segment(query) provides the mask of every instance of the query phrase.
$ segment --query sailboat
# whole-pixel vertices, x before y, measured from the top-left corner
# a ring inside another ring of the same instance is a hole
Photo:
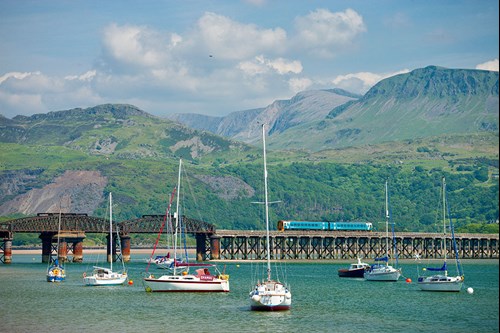
[[[83,281],[85,285],[90,286],[101,286],[118,285],[122,285],[127,279],[127,273],[125,269],[123,261],[123,257],[121,255],[122,270],[118,272],[113,271],[113,256],[111,253],[110,260],[110,268],[95,266],[94,265],[92,274],[88,276],[84,273]],[[109,248],[112,253],[113,245],[112,210],[112,195],[113,194],[109,193]]]
[[[60,241],[61,217],[61,208],[59,212],[58,224],[57,245],[56,249],[57,253],[56,252],[56,257],[53,261],[52,265],[50,265],[50,262],[52,262],[52,256],[50,257],[49,265],[47,272],[47,282],[61,282],[65,280],[66,276],[65,270],[62,264],[59,263],[59,251]]]
[[[398,281],[398,280],[402,273],[401,269],[389,265],[389,241],[388,228],[390,216],[389,209],[388,183],[386,180],[385,187],[385,210],[386,224],[386,253],[384,257],[380,258],[375,258],[376,263],[371,265],[369,269],[364,272],[364,276],[365,280],[372,281]],[[394,241],[394,227],[392,223],[393,243]],[[396,251],[394,243],[393,250],[394,256]]]
[[[266,155],[265,132],[265,126],[262,124],[263,148],[264,170],[265,208],[266,235],[267,269],[267,276],[261,281],[257,281],[254,287],[249,294],[251,310],[258,311],[274,311],[289,310],[291,306],[292,298],[289,286],[277,280],[272,279],[271,274],[270,247],[269,216],[267,182],[267,168]]]
[[[445,178],[443,178],[442,183],[443,221],[443,239],[442,239],[444,255],[444,261],[442,267],[436,268],[428,267],[423,269],[427,271],[441,272],[430,276],[418,276],[417,284],[421,290],[428,291],[459,292],[462,288],[464,277],[461,265],[459,259],[453,229],[453,225],[450,218],[449,226],[450,226],[457,270],[457,276],[448,276],[447,258],[446,235],[446,211],[447,207],[446,192],[446,185]]]
[[[181,267],[184,267],[183,271],[187,271],[187,266],[182,266],[185,262],[181,257],[177,256],[178,257],[171,256],[170,251],[174,247],[175,237],[174,228],[173,228],[170,214],[165,215],[164,224],[167,219],[167,233],[168,251],[166,255],[158,255],[153,258],[154,252],[148,260],[148,264],[154,264],[157,268],[166,270],[170,273],[173,273],[175,268],[179,274],[182,272]]]
[[[144,289],[148,292],[229,292],[229,276],[218,271],[216,265],[206,264],[192,264],[185,262],[181,264],[174,261],[172,271],[157,278],[152,274],[148,274],[143,280]],[[177,191],[177,210],[174,216],[175,220],[174,235],[174,258],[177,258],[179,231],[182,230],[182,221],[180,211],[180,189],[181,181],[182,159],[179,163],[178,185],[174,192]],[[198,267],[193,274],[189,274],[189,267]],[[210,272],[209,268],[215,268],[215,275]],[[170,216],[170,204],[166,214]]]

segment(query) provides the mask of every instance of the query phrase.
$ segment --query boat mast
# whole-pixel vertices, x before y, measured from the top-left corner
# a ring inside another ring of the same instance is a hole
[[[443,236],[444,260],[444,264],[446,265],[447,257],[446,236],[446,194],[445,196],[446,190],[446,186],[445,179],[443,176],[442,183],[442,188],[443,214]],[[446,266],[445,268],[445,275],[446,277],[448,272]]]
[[[57,250],[55,262],[58,266],[59,264],[59,256],[60,238],[61,223],[62,215],[62,211],[61,202],[60,200],[59,207],[59,212],[58,225],[57,244]],[[52,254],[51,257],[52,259]]]
[[[265,208],[266,230],[266,239],[267,261],[267,281],[271,281],[271,274],[270,251],[270,247],[269,224],[269,213],[268,202],[267,173],[266,151],[265,134],[265,126],[266,125],[262,124],[263,147],[264,172],[264,178],[265,200]]]
[[[177,197],[176,210],[175,217],[176,221],[175,222],[174,243],[174,258],[173,256],[174,264],[174,275],[176,275],[176,266],[177,250],[177,246],[179,222],[179,218],[180,192],[181,172],[182,159],[180,159],[179,162],[178,180],[177,189]]]
[[[110,214],[109,221],[110,219],[109,226],[110,230],[109,234],[110,246],[110,269],[112,272],[113,268],[113,242],[112,223],[112,195],[110,191],[109,195],[109,199],[110,211],[109,209]]]
[[[389,248],[388,233],[389,217],[388,198],[388,183],[386,180],[385,185],[385,207],[386,227],[386,258],[387,256],[386,266],[388,266]]]

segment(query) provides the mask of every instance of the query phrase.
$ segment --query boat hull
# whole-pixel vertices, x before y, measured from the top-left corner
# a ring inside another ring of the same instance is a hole
[[[453,277],[449,277],[442,275],[435,275],[437,276],[425,277],[419,277],[417,283],[420,289],[424,291],[449,292],[458,292],[462,289],[463,283],[463,278],[459,276]]]
[[[47,282],[61,282],[65,280],[65,277],[57,276],[47,276]]]
[[[94,267],[93,275],[86,276],[84,273],[83,282],[86,286],[102,286],[119,285],[123,285],[128,277],[126,273],[113,272],[109,269],[100,267]]]
[[[181,276],[175,275],[165,275],[158,278],[151,277],[145,278],[143,280],[144,287],[147,292],[229,292],[229,280],[214,277],[210,278],[201,278],[191,275],[185,275]]]
[[[252,311],[285,311],[291,309],[291,298],[287,298],[287,295],[283,294],[277,295],[272,295],[262,296],[258,301],[254,300],[251,296],[250,307]]]
[[[362,269],[356,269],[352,270],[346,269],[339,269],[338,271],[338,275],[339,277],[356,278],[362,278],[364,277],[365,269],[361,268]]]
[[[93,276],[87,277],[85,277],[83,281],[86,286],[102,286],[119,285],[123,285],[127,279],[127,278],[126,274],[125,276],[113,278],[97,278]]]
[[[378,281],[393,282],[398,281],[401,275],[401,271],[398,269],[396,269],[391,266],[383,266],[382,268],[378,268],[367,271],[364,274],[364,278],[369,281]]]
[[[250,308],[254,311],[282,311],[290,309],[292,299],[291,294],[287,287],[281,283],[276,281],[268,281],[261,284],[257,284],[254,289],[249,293],[250,301]]]
[[[49,268],[47,274],[47,282],[61,282],[65,280],[65,272],[63,267],[59,266],[53,266]]]

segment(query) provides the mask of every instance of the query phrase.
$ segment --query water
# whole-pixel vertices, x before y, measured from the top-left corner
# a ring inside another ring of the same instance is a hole
[[[359,279],[338,278],[336,270],[350,263],[287,263],[286,269],[293,296],[292,310],[286,312],[266,313],[249,311],[248,292],[252,285],[251,273],[256,263],[226,263],[226,272],[230,274],[231,292],[210,294],[166,293],[146,293],[142,287],[141,274],[147,266],[138,255],[127,266],[133,285],[109,287],[84,287],[81,274],[93,264],[66,264],[67,280],[58,284],[45,282],[46,265],[39,262],[41,257],[32,255],[14,255],[12,265],[0,265],[0,332],[49,332],[70,331],[157,332],[383,332],[499,332],[499,260],[487,260],[465,261],[466,287],[474,287],[474,294],[469,294],[464,290],[459,293],[437,293],[420,291],[415,283],[406,284],[404,278],[397,282],[370,282]],[[417,267],[413,261],[402,264],[404,276],[416,281]]]

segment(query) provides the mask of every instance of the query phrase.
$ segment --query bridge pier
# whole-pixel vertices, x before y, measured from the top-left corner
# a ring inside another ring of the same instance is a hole
[[[73,262],[83,262],[83,237],[82,239],[78,239],[73,242]]]
[[[206,258],[206,246],[207,236],[206,234],[198,233],[200,234],[196,234],[196,260],[200,262],[205,260]]]
[[[3,238],[3,241],[1,245],[0,252],[0,262],[2,262],[5,264],[11,264],[12,262],[12,238],[8,237],[10,238]]]
[[[51,261],[52,253],[52,238],[54,234],[55,233],[49,232],[42,232],[39,236],[42,242],[42,263],[48,263]]]
[[[215,234],[214,234],[210,236],[210,252],[211,258],[209,259],[215,260],[219,260],[220,258],[220,241],[221,237]]]
[[[122,257],[124,262],[129,262],[130,260],[130,254],[131,244],[130,239],[132,238],[128,235],[121,235],[120,238],[121,247],[121,251]]]
[[[117,237],[114,235],[112,235],[113,239],[112,237],[113,243],[112,241],[112,246],[111,248],[110,235],[108,235],[106,236],[107,242],[107,252],[106,250],[107,256],[107,262],[111,262],[111,261],[115,262],[117,259],[117,253],[116,248],[117,250],[116,241]]]

